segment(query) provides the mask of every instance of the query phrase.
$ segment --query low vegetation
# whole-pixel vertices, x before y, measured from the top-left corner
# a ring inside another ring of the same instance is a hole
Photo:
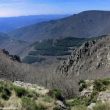
[[[110,110],[110,104],[108,103],[99,103],[92,109],[95,110]]]
[[[90,109],[87,109],[89,105],[93,104],[92,103],[96,105],[91,109],[90,110],[110,110],[110,105],[109,98],[108,94],[110,93],[110,78],[105,78],[107,79],[99,79],[92,81],[86,80],[88,81],[80,80],[79,82],[80,88],[79,90],[81,94],[83,93],[83,95],[82,95],[81,95],[70,100],[67,100],[67,104],[73,109],[71,110],[88,110]],[[102,98],[102,94],[101,97],[101,98],[100,100],[99,95],[100,93],[104,93],[105,94]],[[93,87],[92,89],[91,91],[91,87]],[[107,94],[106,92],[107,90]],[[106,98],[106,102],[105,100]],[[103,100],[103,104],[102,102]]]
[[[61,106],[56,103],[56,102],[61,99],[58,99],[61,97],[61,93],[60,90],[57,89],[51,90],[48,92],[50,93],[46,92],[45,94],[41,94],[40,90],[41,92],[42,90],[42,92],[46,90],[46,89],[39,86],[39,87],[30,84],[30,86],[31,87],[27,88],[29,86],[27,86],[28,84],[22,82],[23,84],[24,85],[19,85],[22,83],[18,82],[20,83],[14,83],[16,82],[12,83],[11,81],[2,80],[1,82],[0,80],[0,107],[6,108],[8,104],[8,107],[11,108],[12,106],[16,108],[16,106],[18,110],[58,110],[59,107],[59,110],[61,110]],[[39,93],[38,91],[37,89],[39,89]],[[35,86],[35,89],[33,89],[34,87]],[[61,102],[62,104],[64,103],[62,102]]]
[[[38,86],[36,85],[30,85],[30,87],[27,86],[26,83],[22,83],[16,82],[18,83],[12,83],[11,81],[1,80],[0,83],[0,107],[6,107],[7,103],[10,108],[12,105],[16,107],[20,110],[64,110],[62,109],[61,109],[61,105],[59,105],[58,106],[57,101],[62,101],[58,104],[62,103],[62,108],[63,106],[63,104],[67,104],[65,106],[67,107],[66,110],[88,110],[87,107],[93,103],[95,103],[95,106],[91,109],[94,110],[110,110],[110,107],[109,102],[102,103],[100,99],[98,102],[98,96],[100,92],[109,91],[110,89],[110,79],[108,78],[106,79],[100,79],[93,81],[85,81],[81,80],[79,83],[80,87],[81,86],[83,85],[82,91],[80,91],[81,93],[85,90],[88,89],[93,83],[93,90],[89,96],[87,95],[86,97],[86,95],[75,97],[72,99],[65,100],[65,99],[62,95],[62,93],[60,89],[52,89],[45,93],[46,94],[41,94],[41,92],[38,92],[36,87]],[[44,90],[46,89],[39,88],[40,91]],[[36,89],[32,89],[34,86]],[[85,83],[86,86],[84,86]],[[101,88],[105,87],[104,88],[104,89]],[[22,84],[21,86],[19,85]]]

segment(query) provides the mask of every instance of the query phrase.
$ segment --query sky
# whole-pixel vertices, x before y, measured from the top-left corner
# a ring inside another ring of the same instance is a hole
[[[52,14],[72,14],[87,10],[108,10],[109,12],[110,8],[110,0],[0,0],[0,17],[18,16],[35,15],[42,15],[47,14],[45,15]]]

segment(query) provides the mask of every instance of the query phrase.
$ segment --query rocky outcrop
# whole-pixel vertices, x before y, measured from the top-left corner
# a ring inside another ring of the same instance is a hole
[[[90,77],[92,76],[89,76],[96,73],[96,74],[100,73],[98,72],[102,70],[107,70],[110,66],[110,36],[105,36],[107,37],[103,37],[97,40],[94,40],[88,41],[81,46],[80,48],[76,49],[68,59],[69,60],[64,61],[62,65],[58,67],[60,68],[58,69],[62,74],[71,75],[80,76],[78,75],[82,76],[80,75],[84,76],[82,77],[88,76],[85,78]],[[85,76],[84,75],[85,73]]]

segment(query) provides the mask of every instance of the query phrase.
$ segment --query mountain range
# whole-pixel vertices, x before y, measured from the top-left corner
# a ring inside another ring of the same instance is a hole
[[[13,37],[24,41],[33,42],[38,40],[49,39],[63,38],[68,37],[85,38],[96,37],[102,35],[109,34],[110,32],[110,12],[108,11],[98,11],[92,10],[94,11],[86,11],[76,14],[75,14],[71,16],[56,20],[52,20],[47,22],[43,22],[41,23],[35,24],[21,28],[18,29],[10,32],[8,34]]]
[[[19,28],[33,24],[38,23],[45,21],[53,20],[62,18],[67,16],[69,15],[31,15],[29,16],[24,16],[10,17],[0,17],[0,32],[8,32],[16,29]]]

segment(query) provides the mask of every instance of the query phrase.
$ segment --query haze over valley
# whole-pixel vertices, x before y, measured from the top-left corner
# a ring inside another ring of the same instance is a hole
[[[109,0],[105,2],[101,0],[85,1],[77,0],[79,1],[49,0],[40,0],[36,1],[34,0],[30,1],[30,0],[25,1],[13,0],[8,1],[2,0],[0,3],[0,109],[7,109],[14,110],[12,109],[25,110],[110,110],[110,17]]]

